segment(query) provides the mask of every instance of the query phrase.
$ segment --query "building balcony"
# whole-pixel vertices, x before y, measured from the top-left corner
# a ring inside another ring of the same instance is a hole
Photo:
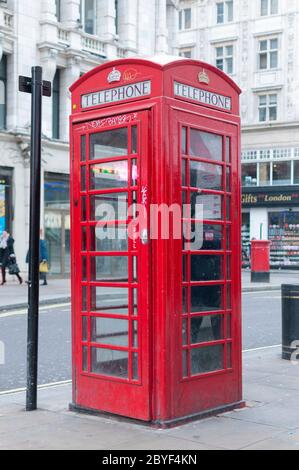
[[[15,40],[14,33],[14,14],[10,11],[5,8],[0,7],[0,31],[2,47],[5,53],[13,53],[14,38]]]

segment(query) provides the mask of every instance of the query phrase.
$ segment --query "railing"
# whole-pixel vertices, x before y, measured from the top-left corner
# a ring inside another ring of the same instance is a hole
[[[85,51],[93,53],[98,55],[105,56],[106,56],[105,45],[105,43],[98,39],[92,36],[82,35],[81,40],[82,49]]]
[[[70,36],[69,31],[66,30],[59,27],[58,32],[58,38],[59,42],[66,43],[68,44],[70,41]]]
[[[128,57],[127,56],[127,49],[120,47],[118,47],[117,50],[117,57],[122,58]]]

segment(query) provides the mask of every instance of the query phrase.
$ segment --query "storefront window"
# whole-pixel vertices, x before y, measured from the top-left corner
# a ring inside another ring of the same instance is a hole
[[[289,161],[285,162],[277,162],[273,163],[273,185],[280,185],[291,184],[291,163],[292,162]]]
[[[242,167],[242,185],[246,187],[251,186],[256,186],[257,184],[257,164],[255,163],[252,163],[248,164],[243,164]]]
[[[251,213],[247,212],[246,213],[242,213],[242,227],[241,231],[242,237],[242,267],[248,267],[250,263],[250,214]]]
[[[0,236],[4,229],[10,231],[11,223],[11,216],[12,186],[11,188],[12,180],[12,170],[3,168],[0,168]]]
[[[294,184],[299,184],[299,161],[294,161]]]
[[[271,241],[270,254],[270,263],[272,268],[299,268],[299,212],[288,210],[289,211],[275,212],[269,212],[269,240]]]
[[[266,162],[268,163],[260,163],[259,166],[259,185],[262,186],[269,186],[271,181],[271,170],[270,163]]]

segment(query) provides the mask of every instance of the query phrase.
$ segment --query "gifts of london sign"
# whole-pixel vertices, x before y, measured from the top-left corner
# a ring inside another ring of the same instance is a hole
[[[192,86],[183,84],[178,82],[174,82],[174,94],[175,96],[187,99],[198,102],[205,105],[211,105],[224,110],[230,111],[232,105],[230,97],[225,96]]]
[[[81,101],[81,105],[83,109],[106,104],[124,101],[135,98],[139,98],[151,95],[151,80],[146,81],[136,83],[103,90],[83,95],[82,94]]]

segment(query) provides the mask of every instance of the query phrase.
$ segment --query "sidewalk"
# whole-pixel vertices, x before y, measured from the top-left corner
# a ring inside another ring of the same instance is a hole
[[[280,290],[282,284],[295,283],[299,283],[299,271],[272,271],[270,283],[250,283],[250,271],[242,270],[242,280],[243,292],[255,292],[267,290]],[[18,281],[8,276],[8,282],[4,286],[0,286],[0,311],[8,310],[27,307],[27,300],[28,288],[27,284],[19,285]],[[46,304],[70,302],[70,279],[53,279],[49,278],[49,282],[48,286],[40,286],[40,304]]]
[[[84,449],[169,450],[252,449],[282,449],[299,450],[299,402],[298,398],[299,386],[299,365],[294,365],[280,358],[280,347],[244,352],[244,397],[247,403],[246,408],[200,421],[190,423],[177,428],[165,430],[154,429],[127,422],[75,413],[68,411],[68,404],[71,400],[71,388],[69,384],[39,390],[39,411],[25,413],[24,408],[25,393],[0,395],[0,449]]]
[[[0,286],[0,312],[6,310],[10,310],[18,308],[27,308],[28,286],[25,282],[20,286],[17,280],[13,279],[9,276],[7,282],[4,286]],[[40,286],[40,304],[48,304],[70,302],[70,279],[54,279],[48,278],[48,286]]]

